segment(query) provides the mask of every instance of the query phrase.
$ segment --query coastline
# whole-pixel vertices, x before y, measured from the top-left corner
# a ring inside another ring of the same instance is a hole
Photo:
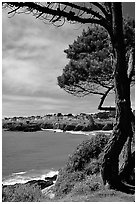
[[[59,171],[58,170],[54,170],[53,169],[49,170],[45,170],[45,173],[44,170],[39,171],[39,172],[38,174],[38,170],[32,170],[24,172],[22,172],[12,173],[11,175],[7,176],[6,177],[2,179],[2,185],[8,185],[23,184],[27,183],[28,181],[37,180],[45,180],[45,177],[52,177],[56,175],[58,175]]]
[[[44,130],[49,130],[53,129],[54,132],[56,128],[60,133],[62,129],[63,132],[70,131],[78,131],[87,132],[95,130],[109,130],[113,129],[113,125],[115,118],[113,117],[115,116],[110,113],[102,112],[103,113],[93,114],[86,114],[82,113],[80,114],[75,116],[71,114],[65,115],[60,114],[48,115],[39,118],[35,117],[22,118],[20,117],[6,118],[2,120],[2,128],[7,130],[8,131],[15,131],[32,132]]]
[[[3,177],[2,182],[3,185],[13,185],[17,183],[22,183],[22,184],[27,182],[31,180],[42,180],[46,177],[51,177],[58,173],[58,169],[55,170],[55,169],[36,170],[32,169],[33,170],[25,171],[23,170],[19,172],[14,172],[11,174],[7,176]],[[43,129],[42,132],[46,131],[46,132],[50,131],[48,132],[60,133],[64,133],[76,135],[85,135],[89,137],[89,138],[95,135],[96,134],[100,133],[111,134],[112,130],[108,131],[99,130],[93,131],[83,132],[85,131],[64,131],[60,129]]]
[[[59,132],[63,133],[62,132],[66,133],[75,134],[81,134],[90,136],[91,135],[96,135],[94,134],[100,133],[111,134],[112,132],[112,130],[100,130],[86,131],[64,131],[60,129],[43,129],[42,127],[42,131],[50,131],[59,133]]]

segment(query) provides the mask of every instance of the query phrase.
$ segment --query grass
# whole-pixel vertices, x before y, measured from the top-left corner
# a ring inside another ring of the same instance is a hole
[[[83,202],[134,202],[135,200],[135,196],[117,191],[108,189],[107,188],[105,189],[102,183],[102,180],[99,173],[98,175],[86,176],[84,180],[78,181],[75,184],[72,189],[69,193],[62,197],[56,197],[53,199],[49,199],[48,197],[42,198],[42,202]]]
[[[40,200],[42,197],[43,196],[41,191],[38,186],[34,185],[25,185],[17,184],[13,187],[14,186],[8,186],[3,188],[2,191],[2,202],[36,202],[40,201]]]

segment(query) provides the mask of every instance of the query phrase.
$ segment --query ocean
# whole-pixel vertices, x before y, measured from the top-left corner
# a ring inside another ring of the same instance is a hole
[[[65,165],[69,154],[70,154],[75,150],[76,146],[84,140],[89,138],[88,133],[87,135],[83,133],[79,132],[73,133],[75,132],[62,132],[59,130],[56,132],[52,130],[44,130],[46,131],[30,132],[17,132],[3,131],[2,134],[2,184],[6,185],[18,183],[24,183],[30,180],[37,179],[43,179],[47,176],[52,176],[58,173],[58,170]]]

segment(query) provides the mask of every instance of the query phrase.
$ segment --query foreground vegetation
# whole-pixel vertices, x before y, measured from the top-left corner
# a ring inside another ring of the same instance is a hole
[[[39,190],[38,186],[32,185],[34,186],[27,185],[23,185],[19,184],[14,187],[14,188],[10,186],[8,186],[2,189],[2,201],[5,202],[36,202],[40,201],[40,200],[42,197],[42,193],[40,189]]]
[[[107,136],[103,133],[99,133],[90,139],[84,141],[78,145],[74,152],[70,155],[66,164],[63,168],[59,170],[59,174],[56,183],[50,189],[50,190],[43,194],[41,190],[37,186],[23,185],[18,185],[14,188],[9,187],[3,188],[3,201],[8,202],[8,201],[21,202],[33,201],[34,202],[38,201],[43,202],[50,202],[50,201],[54,202],[58,201],[59,202],[70,201],[75,202],[73,201],[98,202],[134,202],[134,195],[124,193],[117,191],[104,188],[100,174],[100,169],[102,161],[103,150],[111,136],[107,134]],[[123,157],[125,150],[125,146],[120,157],[120,162],[122,166],[123,161]],[[132,148],[134,147],[134,143],[132,143]],[[134,181],[134,174],[132,178]]]

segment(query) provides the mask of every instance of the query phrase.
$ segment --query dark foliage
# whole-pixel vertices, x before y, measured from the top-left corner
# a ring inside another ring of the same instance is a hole
[[[85,179],[87,175],[91,175],[99,173],[101,164],[101,159],[99,156],[101,152],[102,152],[110,137],[110,135],[101,134],[97,134],[99,135],[93,136],[91,139],[83,141],[81,144],[80,143],[74,152],[71,156],[69,156],[68,160],[64,168],[62,168],[59,172],[59,174],[54,190],[57,197],[62,197],[70,192],[73,188],[76,182],[81,181]]]
[[[99,26],[92,25],[86,32],[84,29],[82,35],[77,38],[72,45],[69,45],[69,48],[64,51],[67,55],[70,60],[63,70],[62,75],[58,77],[58,85],[66,91],[71,94],[78,96],[83,96],[89,94],[103,94],[105,91],[107,89],[113,85],[113,71],[114,73],[113,66],[113,50],[110,37],[107,31],[103,27]],[[124,40],[126,48],[127,56],[127,64],[129,59],[129,53],[131,48],[134,48],[135,40],[135,23],[133,19],[129,19],[124,20]]]

